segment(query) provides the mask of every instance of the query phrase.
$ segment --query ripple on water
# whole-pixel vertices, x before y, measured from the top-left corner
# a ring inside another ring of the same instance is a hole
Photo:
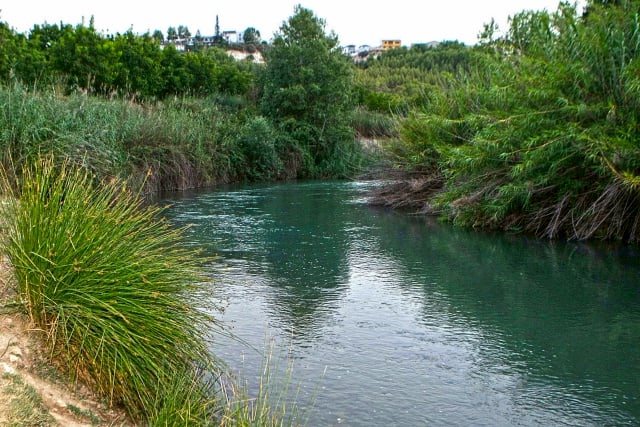
[[[195,223],[187,237],[218,255],[211,272],[215,292],[229,304],[221,318],[250,346],[220,337],[214,349],[233,367],[255,380],[261,371],[265,342],[277,342],[275,359],[285,364],[289,357],[295,361],[293,382],[301,381],[298,402],[304,409],[315,395],[310,425],[541,425],[640,425],[640,298],[638,258],[633,251],[622,251],[620,263],[611,250],[605,255],[586,247],[485,235],[445,227],[416,218],[371,209],[362,203],[367,184],[341,183],[302,183],[216,192],[177,202],[167,213],[174,224]]]

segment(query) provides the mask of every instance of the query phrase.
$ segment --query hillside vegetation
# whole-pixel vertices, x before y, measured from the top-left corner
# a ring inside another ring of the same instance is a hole
[[[522,12],[512,17],[507,32],[499,36],[493,23],[486,25],[479,45],[471,49],[452,42],[430,49],[418,47],[391,52],[366,64],[359,77],[370,109],[380,109],[381,100],[400,116],[400,142],[391,146],[401,163],[431,175],[418,184],[397,186],[383,194],[382,203],[413,206],[426,212],[437,213],[459,225],[531,233],[541,237],[581,239],[600,238],[636,241],[640,238],[640,155],[638,114],[640,99],[640,1],[590,2],[584,13],[563,2],[555,12]]]
[[[149,34],[137,35],[132,33],[105,35],[97,32],[93,26],[58,24],[35,25],[28,34],[15,33],[7,23],[0,23],[0,117],[0,161],[14,169],[37,153],[54,153],[61,160],[70,159],[91,168],[99,178],[121,177],[146,182],[149,190],[190,188],[231,181],[306,178],[347,177],[361,168],[363,159],[350,124],[353,67],[337,48],[337,37],[325,34],[325,23],[309,10],[298,6],[269,47],[262,47],[268,65],[255,64],[250,60],[236,61],[219,46],[181,53],[171,44],[163,46]]]

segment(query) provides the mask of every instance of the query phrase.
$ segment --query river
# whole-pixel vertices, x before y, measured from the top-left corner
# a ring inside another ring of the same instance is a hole
[[[367,206],[365,197],[373,182],[313,182],[228,187],[224,189],[168,194],[166,216],[174,225],[193,225],[187,232],[188,242],[217,257],[210,264],[212,297],[226,307],[220,317],[238,339],[216,336],[213,351],[248,380],[250,389],[255,391],[266,354],[270,353],[274,379],[290,380],[289,391],[299,406],[298,420],[312,426],[361,426],[640,425],[640,249],[628,246],[541,241],[520,236],[494,235],[450,227],[429,219]],[[274,395],[285,387],[272,384]]]

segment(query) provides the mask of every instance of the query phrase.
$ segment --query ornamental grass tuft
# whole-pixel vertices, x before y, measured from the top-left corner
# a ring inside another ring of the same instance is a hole
[[[20,295],[33,322],[46,332],[46,343],[51,359],[75,380],[80,379],[90,384],[104,398],[114,404],[123,405],[133,418],[151,425],[203,425],[211,422],[216,403],[212,385],[200,375],[205,370],[208,378],[213,378],[220,365],[208,349],[207,337],[216,322],[209,314],[211,308],[202,306],[207,290],[198,274],[199,258],[195,252],[182,245],[183,230],[170,227],[160,216],[161,208],[143,205],[141,198],[118,180],[98,184],[88,171],[67,163],[57,163],[50,157],[45,157],[22,169],[18,182],[12,182],[5,174],[3,178],[3,201],[0,214],[7,219],[4,249],[15,269]]]

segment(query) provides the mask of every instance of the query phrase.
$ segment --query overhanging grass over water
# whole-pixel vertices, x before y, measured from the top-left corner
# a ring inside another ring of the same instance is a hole
[[[197,273],[199,262],[197,254],[181,246],[182,230],[171,228],[158,217],[159,208],[142,206],[139,198],[132,194],[118,181],[96,186],[87,171],[66,163],[56,166],[50,156],[24,169],[16,192],[9,190],[9,183],[5,176],[4,190],[14,196],[15,202],[2,204],[2,214],[9,218],[5,249],[15,269],[21,297],[33,322],[46,332],[46,344],[52,360],[68,372],[72,379],[79,378],[91,384],[102,397],[124,406],[133,417],[156,422],[200,424],[211,416],[215,401],[210,384],[200,379],[201,370],[217,372],[219,364],[208,350],[206,335],[217,322],[202,307],[204,288]]]
[[[273,388],[279,386],[267,370],[263,379],[265,390],[255,399],[249,399],[246,387],[228,379],[223,364],[212,352],[211,336],[222,329],[213,314],[218,311],[211,298],[210,282],[199,275],[205,258],[182,243],[184,230],[173,228],[160,216],[161,208],[143,205],[141,198],[128,189],[126,183],[116,180],[100,184],[89,171],[68,161],[59,164],[49,155],[22,168],[17,181],[2,173],[0,214],[3,219],[3,248],[15,270],[21,300],[34,323],[45,332],[44,342],[51,361],[67,373],[71,381],[80,380],[91,385],[102,398],[124,407],[134,419],[148,425],[282,425],[293,422],[296,412],[271,396]]]

